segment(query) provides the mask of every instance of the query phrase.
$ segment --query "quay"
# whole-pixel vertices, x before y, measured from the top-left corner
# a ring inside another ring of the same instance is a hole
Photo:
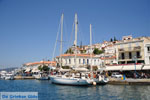
[[[122,85],[120,84],[125,85],[123,84],[131,85],[142,85],[140,84],[145,85],[150,85],[150,79],[139,79],[127,78],[124,80],[123,80],[120,78],[109,78],[109,80],[108,84],[111,84]]]
[[[32,76],[14,76],[14,80],[21,80],[32,79],[36,79]]]

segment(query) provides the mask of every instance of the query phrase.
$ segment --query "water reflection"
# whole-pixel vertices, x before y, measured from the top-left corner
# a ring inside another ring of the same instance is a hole
[[[84,86],[85,87],[71,86],[67,86],[51,84],[51,82],[49,81],[30,80],[16,80],[10,81],[0,80],[0,92],[4,91],[9,92],[13,91],[16,92],[27,92],[31,91],[38,92],[39,94],[39,100],[149,100],[150,96],[149,94],[150,90],[150,85],[108,85],[92,86],[88,87]]]
[[[59,86],[59,90],[57,92],[58,95],[56,95],[60,98],[66,99],[67,96],[67,99],[71,99],[75,100],[76,99],[81,100],[85,99],[90,100],[95,100],[93,99],[100,100],[149,100],[150,96],[149,95],[150,90],[150,86],[145,86],[135,85],[137,86],[131,85],[107,85],[103,86],[99,86],[85,87],[74,87]]]

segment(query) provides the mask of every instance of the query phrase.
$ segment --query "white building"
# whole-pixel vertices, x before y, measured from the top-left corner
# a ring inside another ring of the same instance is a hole
[[[113,45],[113,42],[105,41],[101,44],[101,48],[104,48],[109,45]]]
[[[116,51],[115,45],[112,44],[105,47],[105,53],[110,54],[115,54],[115,49]]]
[[[86,67],[92,63],[92,66],[98,66],[99,67],[101,63],[101,62],[100,58],[95,56],[96,55],[92,55],[92,59],[90,58],[90,54],[77,54],[76,57],[76,61],[77,59],[76,63],[78,67]],[[75,67],[75,54],[63,54],[62,56],[61,54],[62,59],[62,66],[66,66]],[[59,62],[61,61],[60,58],[60,56],[58,56],[57,58],[56,56],[56,61]]]
[[[146,43],[145,45],[144,43],[144,48],[145,60],[145,64],[146,64],[150,65],[150,43]]]
[[[55,67],[56,66],[56,62],[54,61],[42,61],[38,62],[32,62],[23,64],[24,67],[23,67],[25,70],[25,72],[30,72],[30,71],[33,72],[39,72],[39,71],[38,67],[41,66],[45,65],[51,67],[49,66],[54,66]],[[31,71],[31,70],[32,70],[33,71]]]
[[[135,59],[137,62],[138,63],[150,64],[150,50],[149,52],[150,48],[150,37],[146,37],[132,38],[132,36],[124,36],[122,39],[122,41],[118,41],[115,45],[117,46],[115,46],[116,48],[116,59],[117,57],[118,64],[126,64],[135,63]],[[135,58],[136,56],[136,60]]]

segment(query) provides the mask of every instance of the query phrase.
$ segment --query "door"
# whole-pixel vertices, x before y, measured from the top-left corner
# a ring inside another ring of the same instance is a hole
[[[150,56],[149,58],[149,65],[150,63]]]

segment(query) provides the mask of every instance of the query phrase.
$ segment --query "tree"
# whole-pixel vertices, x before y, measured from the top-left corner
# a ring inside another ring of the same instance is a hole
[[[93,54],[100,54],[104,52],[103,50],[99,50],[98,48],[95,48],[93,52]]]
[[[68,66],[62,66],[63,69],[70,69],[70,67]]]
[[[95,48],[93,52],[95,54],[99,54],[99,49],[97,48]]]
[[[40,66],[42,65],[38,66],[38,68],[41,72],[42,70],[42,66]]]
[[[80,47],[81,49],[82,47],[82,42],[81,40]]]
[[[66,55],[68,53],[73,54],[74,53],[70,47],[65,53]]]
[[[86,53],[86,50],[80,50],[81,54]]]
[[[114,37],[114,41],[117,41],[116,37]]]
[[[113,39],[111,37],[110,42],[113,42]]]
[[[49,71],[49,67],[45,65],[41,68],[43,68],[43,71]]]
[[[37,68],[41,71],[49,71],[49,67],[45,65],[41,66],[41,65]]]

